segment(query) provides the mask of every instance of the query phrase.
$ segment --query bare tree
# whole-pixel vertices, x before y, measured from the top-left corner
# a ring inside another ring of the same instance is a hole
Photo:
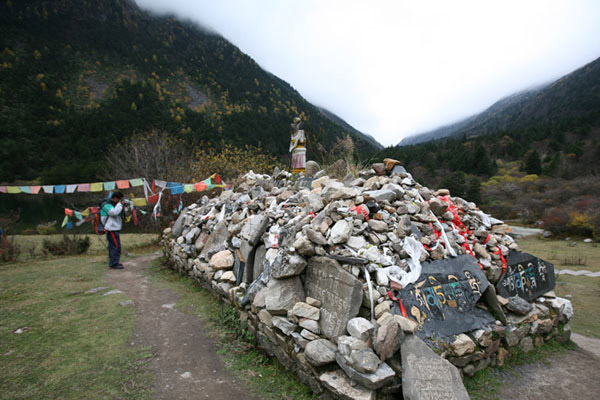
[[[193,175],[192,165],[195,151],[185,142],[164,131],[152,130],[154,131],[138,133],[129,138],[122,144],[110,149],[107,158],[108,167],[104,178],[108,180],[114,180],[119,178],[142,177],[150,182],[154,179],[187,183],[192,181]]]

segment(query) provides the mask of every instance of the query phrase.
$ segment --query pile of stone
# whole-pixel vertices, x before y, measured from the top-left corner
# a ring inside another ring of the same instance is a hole
[[[469,398],[461,382],[461,374],[472,374],[489,365],[502,365],[512,348],[528,351],[551,339],[568,340],[570,331],[567,323],[573,312],[570,302],[553,295],[554,273],[551,264],[520,252],[506,225],[480,211],[475,204],[450,195],[447,189],[433,191],[417,183],[397,161],[387,160],[340,182],[307,164],[308,178],[276,170],[272,176],[247,173],[240,184],[214,198],[204,198],[184,210],[173,226],[164,231],[162,245],[171,265],[222,296],[235,306],[262,348],[292,370],[318,394],[327,389],[334,397],[348,399],[371,399],[400,392],[407,398],[433,398],[437,392],[455,398]]]

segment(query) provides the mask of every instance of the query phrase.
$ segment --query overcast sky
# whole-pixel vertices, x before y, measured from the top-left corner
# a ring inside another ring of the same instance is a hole
[[[600,56],[600,0],[583,0],[419,1],[290,0],[136,0],[141,7],[160,12],[174,13],[217,31],[254,59],[264,68],[288,82],[307,99],[334,112],[358,129],[373,136],[384,145],[397,144],[402,138],[450,123],[482,110],[504,96],[560,77]]]

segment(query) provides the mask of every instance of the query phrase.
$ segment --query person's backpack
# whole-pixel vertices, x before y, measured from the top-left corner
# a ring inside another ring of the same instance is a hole
[[[100,202],[98,212],[96,213],[94,218],[92,222],[93,228],[96,234],[101,235],[105,233],[106,233],[106,231],[101,219],[101,211],[104,205],[108,203],[108,199],[104,199]]]

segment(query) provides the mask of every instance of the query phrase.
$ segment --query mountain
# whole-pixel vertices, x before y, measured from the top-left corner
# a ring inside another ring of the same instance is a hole
[[[88,181],[95,178],[103,167],[105,155],[114,144],[122,142],[133,133],[159,129],[165,130],[194,144],[217,146],[223,141],[236,145],[261,145],[265,152],[280,156],[286,156],[289,144],[289,126],[294,116],[301,115],[307,122],[310,139],[328,146],[347,133],[352,136],[359,152],[370,152],[380,147],[377,142],[337,119],[332,118],[307,101],[289,84],[263,69],[251,58],[221,36],[171,16],[156,16],[140,9],[133,0],[8,0],[0,3],[0,181],[33,180],[43,183]]]
[[[357,135],[361,135],[377,149],[380,150],[384,147],[378,142],[372,136],[359,131],[344,120],[340,117],[332,112],[322,107],[317,106],[322,113],[328,118],[335,123],[341,126],[347,130]]]
[[[410,145],[448,137],[464,136],[469,137],[545,125],[575,125],[596,124],[600,119],[600,58],[548,85],[543,86],[511,95],[497,102],[482,112],[458,122],[423,133],[403,139],[399,144],[401,146]]]

